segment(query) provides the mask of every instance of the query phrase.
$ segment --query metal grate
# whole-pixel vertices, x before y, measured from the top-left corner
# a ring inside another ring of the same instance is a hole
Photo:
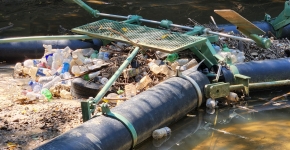
[[[78,27],[72,29],[72,31],[81,34],[85,34],[94,37],[114,41],[122,41],[128,43],[132,43],[128,41],[128,39],[134,43],[143,47],[146,47],[156,49],[170,53],[175,52],[186,49],[195,45],[203,43],[206,41],[206,38],[196,36],[192,36],[178,33],[173,33],[169,31],[152,28],[143,26],[125,23],[104,19]]]

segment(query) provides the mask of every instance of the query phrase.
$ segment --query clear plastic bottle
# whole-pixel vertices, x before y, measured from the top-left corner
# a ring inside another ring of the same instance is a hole
[[[83,66],[72,66],[71,71],[75,76],[78,76],[85,72],[89,70],[87,67]]]
[[[136,95],[137,91],[136,90],[136,86],[131,83],[132,84],[125,85],[125,94],[127,98],[130,98]]]
[[[61,81],[61,78],[58,76],[57,76],[53,78],[54,79],[49,82],[43,85],[43,88],[51,89],[49,88],[51,87],[60,81]]]
[[[155,139],[159,139],[163,137],[168,136],[171,134],[171,129],[167,127],[163,127],[163,128],[158,129],[154,131],[153,130],[152,137]]]
[[[73,58],[77,58],[79,61],[84,62],[85,58],[82,53],[82,49],[78,49],[72,52],[72,56]],[[80,64],[79,63],[79,65],[80,65]]]
[[[140,90],[144,88],[150,83],[152,82],[152,79],[147,75],[145,76],[136,84],[136,88],[139,90]]]
[[[42,88],[42,84],[39,83],[34,81],[29,81],[28,85],[30,86],[34,93],[36,93],[40,92]]]
[[[157,74],[161,72],[161,68],[155,63],[154,62],[150,62],[148,65],[151,71],[155,74]]]
[[[71,99],[72,97],[71,93],[65,90],[61,90],[60,93],[60,97],[66,99]]]
[[[42,99],[42,95],[37,93],[31,92],[27,92],[26,96],[29,100],[33,100]]]
[[[169,67],[168,69],[167,65],[161,65],[160,68],[160,73],[161,73],[167,76],[169,75]]]
[[[181,66],[180,70],[184,71],[185,70],[189,69],[197,65],[199,63],[194,59],[193,59],[186,64],[182,66]]]
[[[64,59],[68,59],[71,55],[71,51],[72,51],[68,46],[66,47],[62,50],[62,55]]]
[[[57,70],[61,67],[63,59],[61,52],[60,48],[59,50],[58,48],[55,53],[53,55],[53,60],[51,69],[53,70]]]

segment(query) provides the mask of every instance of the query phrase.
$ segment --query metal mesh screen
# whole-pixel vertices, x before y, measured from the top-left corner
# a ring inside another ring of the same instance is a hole
[[[174,52],[182,50],[191,47],[196,44],[200,44],[207,40],[202,37],[185,35],[185,34],[176,33],[172,33],[169,31],[163,30],[142,26],[125,23],[104,19],[91,23],[72,29],[72,31],[81,34],[85,34],[93,37],[110,40],[115,41],[121,41],[129,43],[128,39],[134,43],[141,46],[157,49],[163,51],[170,52]]]

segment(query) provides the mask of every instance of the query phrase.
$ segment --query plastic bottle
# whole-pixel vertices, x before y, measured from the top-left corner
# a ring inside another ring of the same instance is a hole
[[[37,67],[31,67],[30,66],[29,71],[28,73],[30,77],[34,80],[36,80],[36,76],[38,69]]]
[[[53,55],[53,60],[51,69],[54,71],[59,69],[61,67],[63,59],[62,57],[61,50],[59,49],[57,49],[55,53]]]
[[[47,66],[46,67],[50,69],[51,69],[53,60],[53,54],[49,54],[47,57],[46,62],[47,62]]]
[[[42,98],[41,94],[36,93],[32,92],[27,92],[26,96],[29,100],[33,100],[42,99]]]
[[[223,44],[223,46],[222,47],[224,48],[222,48],[223,52],[230,52],[229,48],[228,48],[227,44]]]
[[[185,70],[189,69],[197,65],[199,63],[194,59],[193,59],[186,64],[180,67],[180,70],[184,71]]]
[[[71,93],[65,90],[61,90],[60,93],[60,97],[66,99],[71,99],[72,97]]]
[[[148,65],[151,71],[155,74],[157,74],[161,72],[161,68],[156,64],[154,62],[150,62]]]
[[[43,84],[48,82],[52,80],[53,80],[54,76],[47,76],[45,77],[40,77],[38,80],[39,83]]]
[[[28,83],[31,88],[32,89],[34,93],[36,93],[40,92],[42,88],[42,84],[41,84],[37,82],[32,81],[28,81],[30,82]]]
[[[86,71],[90,70],[86,67],[84,66],[72,66],[71,71],[75,76],[79,76],[80,75]]]
[[[103,54],[103,60],[105,61],[109,61],[110,59],[110,55],[111,53],[107,51],[106,50]]]
[[[177,62],[179,66],[182,66],[188,63],[190,61],[187,59],[179,59],[175,61]]]
[[[23,67],[21,63],[16,63],[14,69],[14,74],[16,75],[17,74],[18,75],[22,73],[23,69]]]
[[[129,69],[125,69],[123,72],[123,74],[124,78],[128,78],[133,77],[139,74],[140,72],[141,71],[137,68],[127,68]]]
[[[218,45],[212,44],[213,48],[215,49],[216,53],[220,52],[221,49]]]
[[[54,79],[49,82],[43,85],[43,88],[47,88],[48,89],[58,82],[62,80],[61,79],[59,76],[57,76],[53,78]]]
[[[46,68],[38,68],[36,74],[36,75],[41,76],[50,76],[51,74],[51,70]]]
[[[34,67],[34,65],[33,60],[29,59],[27,60],[26,60],[23,62],[23,66],[26,67]]]
[[[160,68],[161,71],[159,72],[167,76],[169,75],[169,67],[168,69],[167,65],[161,65]]]
[[[153,130],[152,137],[155,139],[159,139],[163,137],[168,136],[171,134],[171,129],[167,127],[163,127],[163,128],[158,129],[154,131]]]
[[[66,47],[62,50],[62,55],[64,59],[68,59],[71,55],[71,51],[72,51],[68,46]]]
[[[166,59],[167,61],[172,62],[173,62],[178,59],[178,54],[176,53],[171,53],[173,54],[169,54]]]
[[[88,74],[89,79],[92,79],[98,76],[98,75],[102,72],[99,71],[95,72]]]
[[[41,94],[45,96],[48,101],[50,102],[52,98],[52,94],[51,93],[47,88],[44,88],[41,90]]]
[[[91,59],[95,59],[98,58],[98,51],[93,51],[95,52],[91,54],[90,57]]]
[[[82,49],[78,49],[72,52],[72,56],[73,58],[77,58],[79,61],[84,62],[85,58],[82,53]]]
[[[125,94],[127,98],[129,98],[135,96],[137,92],[136,90],[136,86],[131,83],[132,84],[125,85]]]
[[[63,62],[61,73],[63,73],[68,72],[70,68],[69,59],[65,59]]]
[[[144,88],[150,83],[152,82],[152,79],[147,75],[143,77],[140,81],[140,82],[137,83],[136,86],[137,89],[140,90]]]
[[[102,77],[100,81],[101,83],[101,84],[105,85],[108,81],[109,80],[105,77],[103,77],[103,79]]]

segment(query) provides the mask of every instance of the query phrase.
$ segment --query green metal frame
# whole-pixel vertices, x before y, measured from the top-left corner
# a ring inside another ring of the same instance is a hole
[[[113,113],[111,112],[107,103],[103,103],[101,106],[102,111],[103,115],[105,115],[116,119],[123,123],[129,131],[132,137],[132,148],[134,148],[137,143],[137,133],[134,127],[126,118],[121,115],[117,113]]]
[[[271,16],[269,14],[265,14],[264,22],[265,21],[266,21],[270,23],[273,27],[276,32],[276,37],[279,38],[281,37],[282,31],[284,27],[290,23],[290,2],[288,1],[286,1],[284,6],[284,10],[276,17],[272,19],[271,20]]]

